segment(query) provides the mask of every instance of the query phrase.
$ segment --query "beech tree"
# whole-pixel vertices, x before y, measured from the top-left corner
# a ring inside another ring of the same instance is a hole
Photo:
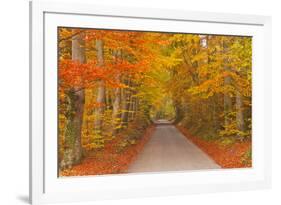
[[[99,150],[105,149],[106,144],[119,138],[124,138],[117,150],[121,150],[127,146],[133,145],[147,127],[154,121],[164,118],[189,130],[191,134],[202,138],[217,139],[223,142],[251,140],[251,73],[252,41],[251,37],[235,36],[163,33],[109,30],[87,29],[59,28],[59,148],[60,164],[61,168],[70,167],[79,162],[83,156],[94,155]]]
[[[96,109],[95,118],[96,116],[95,124],[95,128],[97,135],[100,135],[101,133],[102,123],[102,119],[104,112],[105,94],[105,87],[104,82],[101,78],[98,83],[97,95],[97,99],[96,101],[99,106]],[[97,65],[100,69],[104,69],[104,54],[103,41],[99,39],[97,39],[96,42],[97,61]]]
[[[67,118],[67,122],[65,136],[65,148],[63,159],[61,163],[62,168],[66,167],[70,167],[74,164],[76,164],[80,162],[82,156],[81,139],[81,135],[83,119],[84,103],[84,97],[85,99],[84,90],[79,87],[75,86],[67,89],[65,93],[66,95],[68,105],[68,109],[66,114]],[[76,61],[79,63],[86,63],[85,50],[84,34],[79,34],[72,37],[72,61]]]

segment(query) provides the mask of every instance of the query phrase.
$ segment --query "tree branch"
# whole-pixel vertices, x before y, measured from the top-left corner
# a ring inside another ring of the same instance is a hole
[[[67,37],[63,38],[60,39],[59,42],[60,43],[63,41],[71,39],[73,37],[86,31],[87,30],[83,30],[79,31]]]

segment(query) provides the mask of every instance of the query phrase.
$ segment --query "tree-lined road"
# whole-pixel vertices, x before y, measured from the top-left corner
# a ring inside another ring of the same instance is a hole
[[[76,176],[124,173],[131,164],[133,158],[138,160],[130,166],[129,172],[186,170],[195,169],[210,169],[219,167],[211,159],[215,160],[223,167],[231,168],[246,167],[251,167],[252,153],[251,143],[252,105],[252,38],[244,36],[234,36],[191,34],[179,34],[173,33],[108,30],[89,28],[79,28],[59,27],[58,32],[58,127],[58,159],[60,170],[60,176]],[[211,155],[207,155],[184,137],[170,122],[164,119],[174,119],[175,123],[192,129],[197,136],[197,140],[203,143],[202,149],[211,150]],[[141,136],[149,128],[151,119],[159,119],[155,123],[157,128],[148,144],[143,147],[150,135]],[[215,137],[207,141],[202,137],[210,134]],[[220,147],[229,141],[234,142],[228,147]],[[216,141],[215,136],[221,136],[221,141]]]
[[[137,157],[136,161],[132,163],[128,170],[128,173],[143,172],[175,171],[189,170],[212,169],[219,169],[220,167],[206,154],[190,141],[173,125],[168,123],[168,121],[163,121],[156,123],[156,129],[142,151]]]

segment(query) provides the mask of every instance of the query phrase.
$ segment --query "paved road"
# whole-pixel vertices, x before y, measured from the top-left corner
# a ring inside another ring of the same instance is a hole
[[[175,171],[189,170],[212,169],[216,169],[221,168],[212,159],[184,136],[180,132],[176,127],[163,121],[157,123],[157,127],[150,140],[148,141],[143,150],[138,156],[135,162],[132,163],[128,170],[128,173],[143,172]]]

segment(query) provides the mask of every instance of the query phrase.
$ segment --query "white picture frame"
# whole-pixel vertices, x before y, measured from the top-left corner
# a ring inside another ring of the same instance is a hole
[[[89,4],[40,1],[32,1],[30,5],[30,132],[30,203],[39,204],[54,202],[67,202],[135,197],[170,195],[227,191],[234,191],[267,188],[271,187],[271,18],[263,16],[228,14],[171,10],[130,8],[109,7]],[[56,96],[57,82],[54,77],[55,69],[51,71],[50,67],[56,67],[57,58],[56,51],[56,35],[53,34],[58,26],[113,28],[133,30],[186,32],[201,33],[249,35],[253,36],[253,149],[253,167],[245,169],[207,170],[200,171],[151,173],[141,174],[115,175],[84,177],[73,177],[65,179],[58,179],[57,175],[56,148]]]

